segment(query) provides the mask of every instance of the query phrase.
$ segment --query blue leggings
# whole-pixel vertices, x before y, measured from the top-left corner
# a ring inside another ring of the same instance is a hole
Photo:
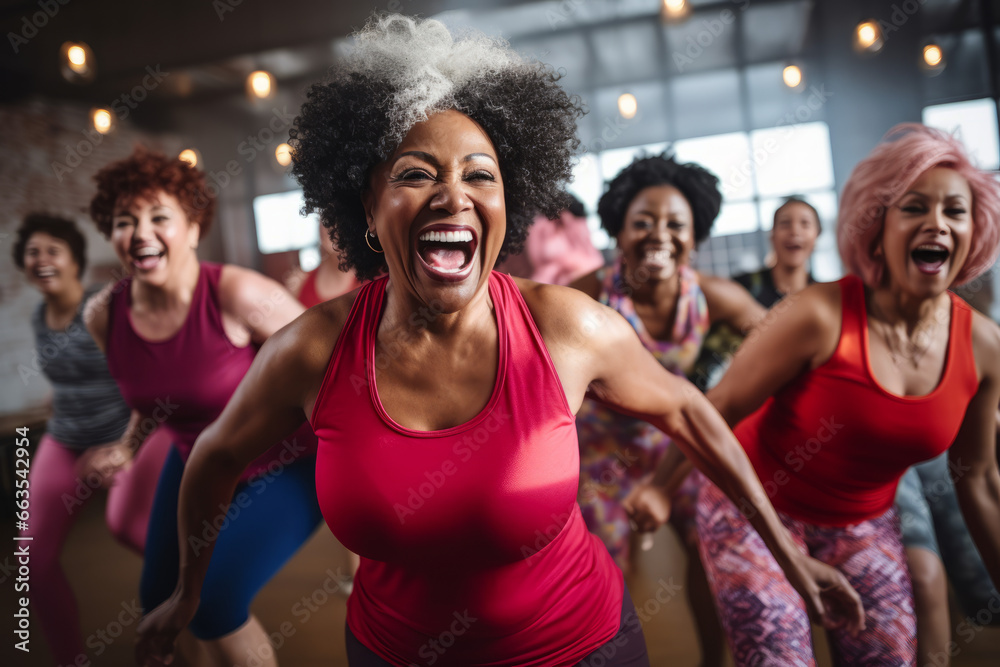
[[[220,511],[213,525],[202,525],[188,540],[188,548],[203,547],[215,539],[215,546],[202,588],[199,608],[189,627],[196,637],[205,640],[217,639],[238,629],[249,619],[249,606],[256,594],[311,535],[321,520],[315,489],[315,456],[296,461],[273,473],[267,471],[238,486],[225,515]],[[176,588],[179,565],[178,527],[177,519],[179,490],[184,464],[175,448],[171,448],[161,473],[150,518],[140,592],[143,609],[147,612],[166,600]]]

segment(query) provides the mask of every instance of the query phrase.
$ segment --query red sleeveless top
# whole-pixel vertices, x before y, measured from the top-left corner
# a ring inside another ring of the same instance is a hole
[[[235,347],[223,329],[218,287],[223,265],[201,262],[199,275],[188,314],[180,329],[171,337],[162,341],[148,341],[136,332],[131,323],[131,275],[115,284],[109,304],[109,324],[106,344],[109,369],[129,407],[158,421],[169,431],[182,457],[186,461],[199,434],[218,417],[252,363],[258,346]],[[303,424],[295,433],[254,461],[244,474],[243,480],[263,471],[271,464],[283,466],[301,455],[314,452],[316,439],[307,424]]]
[[[518,288],[509,277],[493,271],[488,282],[499,331],[499,360],[496,384],[488,405],[471,421],[442,431],[417,431],[400,426],[384,411],[375,382],[375,365],[392,362],[374,351],[388,278],[379,278],[362,287],[336,345],[311,420],[319,439],[316,477],[319,505],[331,530],[346,547],[362,556],[348,608],[348,627],[362,643],[393,665],[431,664],[467,667],[491,665],[547,666],[574,665],[618,632],[623,594],[623,576],[598,538],[588,532],[576,501],[580,466],[574,417],[546,348]]]
[[[775,508],[794,518],[820,525],[845,526],[880,516],[892,507],[899,479],[910,465],[935,457],[950,448],[979,384],[972,349],[972,310],[960,298],[950,293],[952,306],[946,363],[938,386],[928,395],[903,397],[891,393],[880,386],[871,371],[864,285],[857,276],[847,276],[840,281],[842,300],[842,327],[838,345],[832,357],[823,365],[796,378],[734,429]]]

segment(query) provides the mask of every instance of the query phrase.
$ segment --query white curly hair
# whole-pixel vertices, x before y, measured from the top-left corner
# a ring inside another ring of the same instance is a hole
[[[355,36],[355,47],[342,64],[346,70],[388,82],[395,91],[389,104],[388,114],[392,121],[389,135],[397,144],[413,125],[426,119],[435,112],[459,107],[454,95],[458,90],[506,71],[530,69],[530,65],[511,49],[507,41],[498,37],[491,37],[470,29],[455,35],[441,22],[433,19],[417,19],[399,14],[375,15]]]

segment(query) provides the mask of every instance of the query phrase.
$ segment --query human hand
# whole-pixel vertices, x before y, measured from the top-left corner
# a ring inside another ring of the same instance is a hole
[[[630,518],[630,524],[635,531],[643,533],[654,532],[669,519],[671,507],[670,500],[660,488],[648,482],[640,482],[632,490],[623,501],[623,507]]]
[[[142,667],[155,667],[172,664],[174,660],[174,652],[176,640],[181,631],[188,625],[196,613],[198,601],[186,601],[175,592],[169,599],[144,616],[137,628],[137,637],[135,651],[136,664]]]
[[[844,628],[855,638],[865,627],[865,613],[860,597],[840,571],[820,561],[802,554],[784,570],[791,584],[802,597],[805,603],[811,620],[829,630]]]
[[[108,488],[111,484],[115,475],[128,469],[132,463],[132,452],[129,446],[121,442],[90,448],[84,451],[76,461],[76,474],[81,479],[85,479],[94,474],[98,475],[102,488]]]

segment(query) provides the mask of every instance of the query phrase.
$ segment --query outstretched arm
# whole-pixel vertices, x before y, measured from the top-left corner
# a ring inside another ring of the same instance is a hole
[[[697,467],[737,504],[753,508],[750,520],[804,600],[813,618],[828,627],[844,624],[844,619],[834,619],[840,611],[854,633],[864,628],[864,616],[859,597],[839,572],[801,553],[781,523],[740,444],[717,411],[692,384],[666,371],[644,348],[629,324],[618,314],[577,292],[548,287],[542,289],[549,297],[526,297],[551,353],[571,407],[579,408],[585,390],[617,411],[642,419],[667,433]]]
[[[743,335],[749,334],[757,326],[765,321],[768,311],[757,302],[745,288],[731,280],[707,275],[699,274],[700,285],[705,295],[711,324],[724,323]],[[669,448],[650,483],[661,489],[665,495],[657,513],[658,524],[666,521],[669,509],[666,499],[673,496],[694,467],[680,448]],[[636,495],[642,493],[644,485],[635,488]]]
[[[706,395],[731,428],[762,406],[765,400],[797,376],[825,362],[833,353],[839,339],[840,303],[839,284],[822,284],[812,286],[797,294],[786,297],[754,323],[754,327],[738,350],[729,368],[717,386]],[[676,448],[671,448],[661,462],[650,483],[654,488],[644,485],[637,487],[629,499],[629,505],[636,513],[635,519],[641,528],[654,529],[666,520],[668,511],[667,499],[672,497],[694,465]]]

